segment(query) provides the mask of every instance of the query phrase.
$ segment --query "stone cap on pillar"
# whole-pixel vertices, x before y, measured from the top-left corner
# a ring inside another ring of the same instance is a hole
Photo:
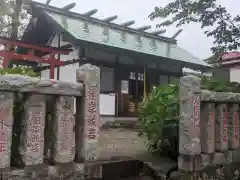
[[[77,69],[76,76],[77,82],[88,83],[92,86],[96,86],[100,81],[100,68],[96,66],[89,64],[85,64],[83,65],[78,68]]]

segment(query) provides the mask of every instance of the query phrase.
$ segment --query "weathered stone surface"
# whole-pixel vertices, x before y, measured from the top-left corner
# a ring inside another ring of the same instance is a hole
[[[212,164],[217,165],[215,164],[221,165],[222,164],[226,164],[227,162],[227,156],[223,153],[219,152],[215,152],[217,153],[214,153],[213,157]]]
[[[75,134],[74,129],[75,121],[73,111],[74,113],[74,97],[66,96],[59,96],[56,101],[55,107],[54,120],[54,147],[53,151],[54,155],[54,161],[60,163],[68,163],[74,160],[75,154]]]
[[[210,154],[201,154],[201,162],[202,168],[205,168],[211,165],[212,161],[211,163],[212,155]]]
[[[229,122],[228,120],[229,129],[228,127],[229,133],[229,137],[228,135],[229,140],[228,143],[229,149],[235,149],[239,148],[239,105],[237,104],[230,104],[229,106],[228,104],[229,110]]]
[[[233,162],[238,162],[239,164],[240,160],[240,151],[238,148],[237,150],[233,150],[232,153],[232,158]]]
[[[98,67],[90,65],[91,64],[85,64],[77,69],[77,73],[76,78],[78,82],[84,82],[85,88],[85,94],[83,99],[84,103],[84,109],[83,116],[82,114],[83,119],[78,119],[78,121],[84,121],[84,132],[83,139],[84,139],[83,143],[84,159],[87,161],[95,160],[97,159],[99,154],[98,149],[98,142],[99,136],[100,122],[99,105],[100,83],[100,70]],[[82,140],[78,138],[77,143],[79,143],[80,144]],[[81,154],[78,152],[81,150],[77,150],[77,154]],[[77,115],[77,117],[82,117],[78,115]],[[80,134],[82,132],[76,132]],[[80,157],[82,155],[76,155]],[[81,129],[76,129],[77,131]]]
[[[228,112],[227,105],[225,104],[219,104],[216,106],[217,114],[216,122],[215,126],[216,130],[215,138],[216,142],[215,146],[217,151],[219,151],[223,152],[228,150]]]
[[[21,138],[20,151],[24,165],[35,165],[43,163],[44,145],[44,137],[45,115],[46,106],[45,101],[45,97],[44,95],[40,95],[30,94],[32,95],[28,95],[27,99],[24,104],[24,113],[23,122],[24,126],[22,131]]]
[[[180,155],[178,158],[178,166],[179,170],[182,170],[191,172],[195,170],[195,158],[197,157],[193,156],[185,155]]]
[[[83,91],[83,84],[81,83],[75,83],[69,82],[59,81],[48,79],[41,79],[20,75],[0,75],[0,90],[4,90],[22,92],[28,92],[46,94],[55,94],[64,95],[81,96]]]
[[[201,131],[201,148],[203,153],[208,153],[210,154],[214,152],[215,150],[215,120],[216,116],[215,104],[213,103],[203,103],[201,107],[201,119],[200,123]]]
[[[180,113],[181,117],[179,125],[179,152],[180,154],[189,155],[197,155],[201,153],[200,136],[200,82],[200,78],[193,76],[185,76],[180,78],[180,92],[179,96],[180,98]]]
[[[9,92],[0,92],[0,168],[5,168],[10,167],[10,157],[11,151],[12,138],[12,134],[13,114],[13,93]]]
[[[216,92],[207,90],[203,89],[205,90],[201,90],[201,99],[202,101],[219,102],[239,102],[240,100],[240,93],[226,92]]]

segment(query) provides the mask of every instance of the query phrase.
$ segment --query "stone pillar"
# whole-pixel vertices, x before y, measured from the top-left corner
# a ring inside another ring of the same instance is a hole
[[[76,110],[77,115],[76,130],[77,136],[76,141],[78,149],[76,151],[76,156],[80,158],[83,154],[85,161],[93,161],[98,159],[99,152],[98,151],[98,144],[100,125],[99,101],[100,87],[100,69],[97,67],[89,64],[85,64],[77,69],[77,82],[83,82],[85,89],[84,96],[82,99],[82,103],[81,109]],[[79,128],[77,124],[83,125],[84,126]],[[76,106],[79,107],[81,106]]]
[[[179,153],[182,155],[198,155],[201,153],[200,136],[200,99],[201,101],[200,92],[200,78],[193,76],[185,76],[180,78],[180,95],[179,93],[180,101],[180,113],[181,117],[179,125]]]
[[[229,149],[234,150],[239,148],[239,110],[238,112],[239,108],[239,105],[237,104],[233,104],[229,105],[229,123],[228,121],[229,127],[229,142],[228,146],[229,144]]]
[[[0,122],[1,120],[0,129],[0,169],[10,167],[10,159],[11,151],[12,138],[12,134],[13,114],[13,100],[14,98],[13,93],[7,92],[0,92]]]
[[[201,101],[200,86],[201,81],[199,77],[190,75],[186,76],[180,78],[180,89],[179,93],[180,103],[180,114],[181,118],[179,124],[179,153],[180,155],[178,159],[178,165],[179,169],[183,175],[182,178],[186,179],[193,178],[193,171],[197,170],[200,159],[201,150],[200,137],[200,105]],[[185,177],[186,174],[191,174],[190,177]]]
[[[201,130],[201,148],[203,153],[210,154],[214,152],[215,150],[215,113],[216,115],[215,104],[213,103],[203,103],[201,107],[201,120],[200,124]]]
[[[55,107],[54,118],[54,137],[55,137],[54,141],[54,145],[53,154],[54,162],[59,163],[68,163],[73,161],[75,156],[75,136],[74,127],[75,123],[74,114],[74,97],[66,96],[59,96],[56,101]]]
[[[29,94],[24,104],[24,113],[23,122],[24,126],[22,131],[21,138],[20,151],[24,165],[28,166],[31,165],[36,165],[41,164],[43,163],[44,151],[44,138],[45,116],[45,109],[46,111],[45,96],[43,95]]]
[[[227,105],[225,104],[218,104],[217,107],[217,111],[216,126],[216,132],[215,136],[216,142],[215,146],[217,151],[224,152],[228,150],[228,114]]]

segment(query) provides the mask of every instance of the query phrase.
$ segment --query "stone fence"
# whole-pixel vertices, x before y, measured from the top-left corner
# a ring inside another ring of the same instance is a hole
[[[100,72],[99,68],[89,64],[85,64],[77,69],[76,75],[77,83],[57,81],[48,79],[44,80],[18,75],[0,75],[0,169],[6,179],[9,176],[16,174],[35,176],[40,173],[47,175],[60,176],[66,175],[70,169],[72,173],[85,172],[89,169],[87,163],[97,159],[98,155],[97,149],[99,133],[99,94],[100,84],[99,80]],[[12,170],[12,161],[16,160],[16,154],[19,154],[19,160],[23,166],[22,170],[16,172]],[[76,101],[76,114],[74,115],[75,108],[74,104]],[[45,161],[48,161],[47,166]]]
[[[179,123],[179,154],[178,166],[184,180],[193,179],[229,179],[240,178],[240,154],[239,147],[240,147],[239,140],[239,116],[240,94],[228,92],[213,92],[201,89],[201,78],[194,76],[185,76],[180,78],[180,111],[181,119]]]

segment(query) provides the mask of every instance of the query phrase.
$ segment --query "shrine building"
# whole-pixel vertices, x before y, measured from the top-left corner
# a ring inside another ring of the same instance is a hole
[[[177,81],[183,74],[182,69],[187,68],[206,72],[212,67],[185,50],[178,46],[175,34],[172,38],[162,36],[163,31],[148,32],[149,26],[134,28],[129,27],[135,22],[130,21],[120,24],[113,23],[117,16],[113,16],[103,19],[98,19],[91,16],[98,10],[94,10],[81,14],[75,13],[69,11],[71,5],[63,8],[58,8],[32,1],[29,12],[32,16],[30,21],[22,37],[22,41],[36,45],[52,46],[53,47],[70,49],[72,51],[67,55],[58,55],[58,59],[66,62],[65,66],[55,68],[54,79],[76,82],[76,68],[85,63],[90,63],[99,67],[101,75],[100,80],[100,115],[105,116],[134,117],[137,115],[137,104],[142,101],[145,94],[151,91],[154,86],[161,85]],[[35,64],[41,71],[41,78],[49,78],[49,71],[48,66],[39,66]],[[19,53],[23,53],[25,49],[19,49]],[[42,57],[48,54],[41,54]]]

